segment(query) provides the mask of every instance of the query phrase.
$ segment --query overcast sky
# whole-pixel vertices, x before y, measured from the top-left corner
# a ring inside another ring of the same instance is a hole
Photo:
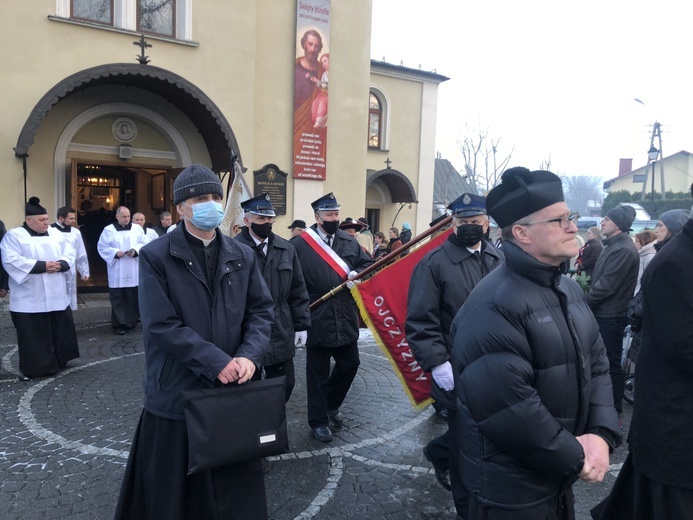
[[[685,2],[669,0],[651,2],[611,0],[572,2],[552,0],[426,0],[373,0],[372,58],[423,70],[433,70],[452,79],[439,86],[437,149],[459,169],[462,163],[456,142],[465,134],[464,126],[488,128],[490,136],[501,138],[501,154],[507,155],[514,146],[512,165],[522,165],[534,170],[550,157],[553,170],[568,175],[594,175],[607,179],[617,176],[620,158],[633,158],[633,169],[645,165],[654,121],[662,124],[663,153],[665,157],[682,150],[693,152],[693,87],[690,79],[693,38],[690,21],[693,8]]]

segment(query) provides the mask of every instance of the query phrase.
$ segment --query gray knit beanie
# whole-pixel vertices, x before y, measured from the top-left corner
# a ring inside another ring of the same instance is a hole
[[[190,198],[201,195],[210,194],[216,194],[223,198],[223,190],[221,182],[218,176],[211,170],[205,166],[198,164],[193,164],[182,171],[175,180],[173,190],[174,204],[176,205]]]
[[[664,212],[659,219],[666,226],[670,233],[674,236],[681,232],[689,217],[689,211],[682,209],[675,209]]]
[[[635,209],[631,206],[620,204],[609,211],[606,215],[621,231],[626,233],[629,232],[631,226],[636,216]]]

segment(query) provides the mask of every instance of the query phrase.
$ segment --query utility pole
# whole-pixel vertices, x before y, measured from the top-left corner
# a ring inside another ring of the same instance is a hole
[[[645,201],[648,183],[649,166],[651,162],[651,192],[650,196],[652,203],[652,210],[654,214],[655,171],[655,162],[659,157],[660,161],[660,179],[661,199],[665,201],[665,187],[663,161],[661,160],[663,157],[661,131],[661,126],[659,122],[655,121],[651,135],[650,146],[648,153],[648,168],[646,168],[645,179],[643,183],[641,195],[641,201]],[[655,139],[657,139],[659,148],[654,147]],[[656,218],[655,214],[650,217]]]

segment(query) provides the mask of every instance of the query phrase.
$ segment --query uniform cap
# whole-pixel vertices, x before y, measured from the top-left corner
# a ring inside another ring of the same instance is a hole
[[[264,193],[242,202],[241,203],[241,207],[245,213],[250,213],[263,216],[275,217],[276,215],[269,194]]]
[[[339,210],[340,207],[337,201],[332,192],[331,192],[311,202],[311,205],[314,211]]]
[[[486,215],[486,202],[484,197],[470,193],[464,193],[452,202],[447,208],[451,211],[454,216],[462,217],[467,216]]]

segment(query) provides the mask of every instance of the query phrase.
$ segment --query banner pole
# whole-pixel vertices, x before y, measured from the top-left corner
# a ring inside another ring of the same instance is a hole
[[[311,310],[317,307],[324,302],[334,296],[346,287],[347,283],[355,281],[364,277],[388,263],[418,243],[449,224],[452,220],[452,216],[448,215],[447,217],[401,246],[383,257],[359,273],[355,277],[344,282],[331,290],[317,300],[311,303],[309,309]]]

